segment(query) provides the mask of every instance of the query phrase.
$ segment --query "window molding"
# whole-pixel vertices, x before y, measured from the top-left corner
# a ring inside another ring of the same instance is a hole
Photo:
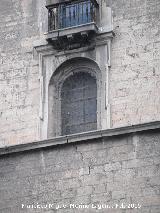
[[[97,87],[97,129],[101,129],[101,102],[102,96],[101,98],[102,78],[101,72],[100,70],[96,63],[88,59],[83,58],[76,58],[74,59],[67,61],[69,62],[64,62],[62,66],[59,67],[50,79],[49,88],[48,99],[49,97],[48,106],[49,117],[48,120],[48,134],[47,132],[48,137],[53,137],[60,136],[61,134],[61,92],[62,86],[65,80],[74,73],[85,72],[83,73],[88,73],[96,79]],[[54,95],[54,99],[53,101],[53,97]]]
[[[112,119],[110,111],[111,111],[110,103],[109,90],[110,86],[109,85],[109,80],[111,65],[111,41],[113,37],[113,33],[105,33],[97,36],[95,42],[88,46],[72,50],[64,51],[57,51],[50,45],[45,42],[35,42],[34,49],[34,59],[39,61],[39,73],[41,93],[40,96],[40,107],[39,132],[39,138],[42,140],[48,138],[48,113],[49,115],[48,109],[48,105],[49,85],[52,75],[54,75],[60,66],[61,67],[66,62],[72,60],[76,58],[80,58],[89,60],[96,64],[99,68],[102,76],[101,81],[101,106],[100,112],[101,122],[99,123],[100,129],[110,129],[112,126]],[[105,106],[107,102],[107,107]]]

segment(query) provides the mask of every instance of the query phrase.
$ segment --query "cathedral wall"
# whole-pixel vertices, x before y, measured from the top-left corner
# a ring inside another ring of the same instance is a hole
[[[24,1],[14,0],[15,1],[7,0],[2,0],[0,8],[0,83],[0,146],[12,145],[15,144],[38,140],[38,129],[39,97],[39,84],[38,61],[33,59],[33,44],[35,40],[39,39],[42,29],[42,17],[40,17],[43,6],[42,1],[22,0]]]
[[[101,137],[96,139],[81,141],[82,142],[54,146],[46,148],[37,149],[24,152],[12,153],[5,155],[0,154],[0,212],[7,213],[15,212],[19,213],[30,212],[63,213],[82,212],[93,213],[97,212],[122,213],[158,213],[160,210],[160,196],[159,192],[160,178],[160,135],[159,130],[148,130],[145,131],[120,135],[108,137]],[[76,207],[82,204],[89,207]],[[130,210],[131,204],[134,204],[134,208]],[[110,209],[104,206],[106,205],[110,206]],[[102,210],[95,209],[102,207]],[[21,144],[22,150],[25,149]],[[28,145],[28,150],[30,147],[32,145]],[[49,139],[46,143],[50,143]],[[46,204],[46,209],[43,208]]]
[[[151,121],[160,119],[160,100],[159,96],[160,90],[160,59],[159,61],[160,53],[160,25],[159,21],[160,17],[160,0],[146,0],[142,1],[136,0],[131,0],[125,1],[119,0],[107,1],[107,3],[112,6],[114,21],[113,20],[115,36],[112,42],[112,52],[111,50],[112,65],[110,73],[110,88],[111,114],[111,118],[113,127],[149,122]]]
[[[136,0],[123,1],[119,0],[108,0],[104,1],[100,1],[100,6],[102,3],[112,8],[113,12],[113,21],[115,36],[112,41],[111,56],[111,67],[109,71],[109,101],[111,113],[111,127],[116,127],[148,122],[160,119],[160,99],[159,95],[160,91],[159,75],[160,59],[159,61],[160,51],[160,39],[159,28],[160,4],[159,0],[146,0],[142,1]],[[0,36],[0,126],[0,147],[40,140],[40,121],[39,117],[40,105],[39,61],[34,55],[33,46],[36,41],[44,40],[44,34],[47,30],[47,11],[45,7],[45,1],[41,0],[21,0],[1,0],[0,15],[0,27],[1,31]]]

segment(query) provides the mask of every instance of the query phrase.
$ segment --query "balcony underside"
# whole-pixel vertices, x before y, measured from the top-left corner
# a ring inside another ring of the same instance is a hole
[[[83,25],[80,25],[72,27],[62,29],[51,31],[46,34],[46,38],[48,41],[48,42],[52,43],[55,48],[58,49],[72,49],[81,47],[86,45],[98,31],[98,29],[95,23],[93,21],[92,23],[88,23]]]
[[[90,23],[78,26],[71,27],[57,30],[52,31],[47,33],[47,39],[57,40],[59,36],[60,37],[61,37],[65,36],[70,37],[74,35],[75,34],[79,33],[83,34],[86,33],[93,32],[97,33],[98,31],[98,29],[95,23],[93,22],[91,23]]]

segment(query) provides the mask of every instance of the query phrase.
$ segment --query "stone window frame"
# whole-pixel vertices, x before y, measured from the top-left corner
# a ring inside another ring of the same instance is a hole
[[[95,44],[89,46],[74,50],[70,51],[65,51],[58,52],[54,50],[52,46],[44,42],[39,41],[34,44],[34,59],[38,59],[39,69],[39,82],[40,86],[39,95],[40,99],[39,100],[39,121],[38,125],[39,137],[42,141],[48,138],[58,137],[58,133],[56,136],[53,134],[49,134],[48,127],[48,120],[49,115],[48,102],[49,93],[48,88],[49,90],[49,84],[52,77],[59,69],[61,67],[68,61],[73,60],[76,58],[80,58],[84,60],[89,60],[99,68],[101,72],[101,82],[100,86],[101,98],[101,105],[99,114],[101,118],[98,120],[99,126],[101,130],[108,129],[112,128],[112,118],[111,109],[112,107],[110,101],[110,83],[111,61],[111,42],[114,35],[113,32],[111,32],[104,35],[101,35],[95,39]]]
[[[101,101],[102,97],[101,96],[102,80],[102,76],[101,71],[97,64],[93,61],[86,58],[76,58],[65,62],[59,67],[57,69],[53,74],[50,80],[48,90],[48,130],[47,134],[48,138],[53,137],[61,136],[61,92],[62,86],[64,82],[67,78],[75,73],[82,72],[86,72],[88,73],[96,79],[97,87],[97,130],[103,129],[102,128],[101,123]]]

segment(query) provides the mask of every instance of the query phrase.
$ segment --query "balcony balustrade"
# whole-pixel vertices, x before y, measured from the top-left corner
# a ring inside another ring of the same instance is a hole
[[[86,43],[87,39],[88,39],[94,35],[98,30],[96,23],[97,21],[97,11],[98,5],[96,1],[97,0],[79,0],[77,1],[62,1],[64,2],[48,5],[47,4],[48,14],[48,27],[47,40],[51,42],[56,46],[59,44],[59,48],[63,49],[68,45],[74,44],[74,48],[78,43],[81,45]]]
[[[96,6],[94,2],[90,0],[86,1],[82,1],[73,3],[65,4],[61,4],[55,7],[51,8],[49,8],[48,13],[48,21],[49,19],[48,30],[49,32],[54,30],[63,29],[65,28],[77,26],[93,22],[96,22]]]

